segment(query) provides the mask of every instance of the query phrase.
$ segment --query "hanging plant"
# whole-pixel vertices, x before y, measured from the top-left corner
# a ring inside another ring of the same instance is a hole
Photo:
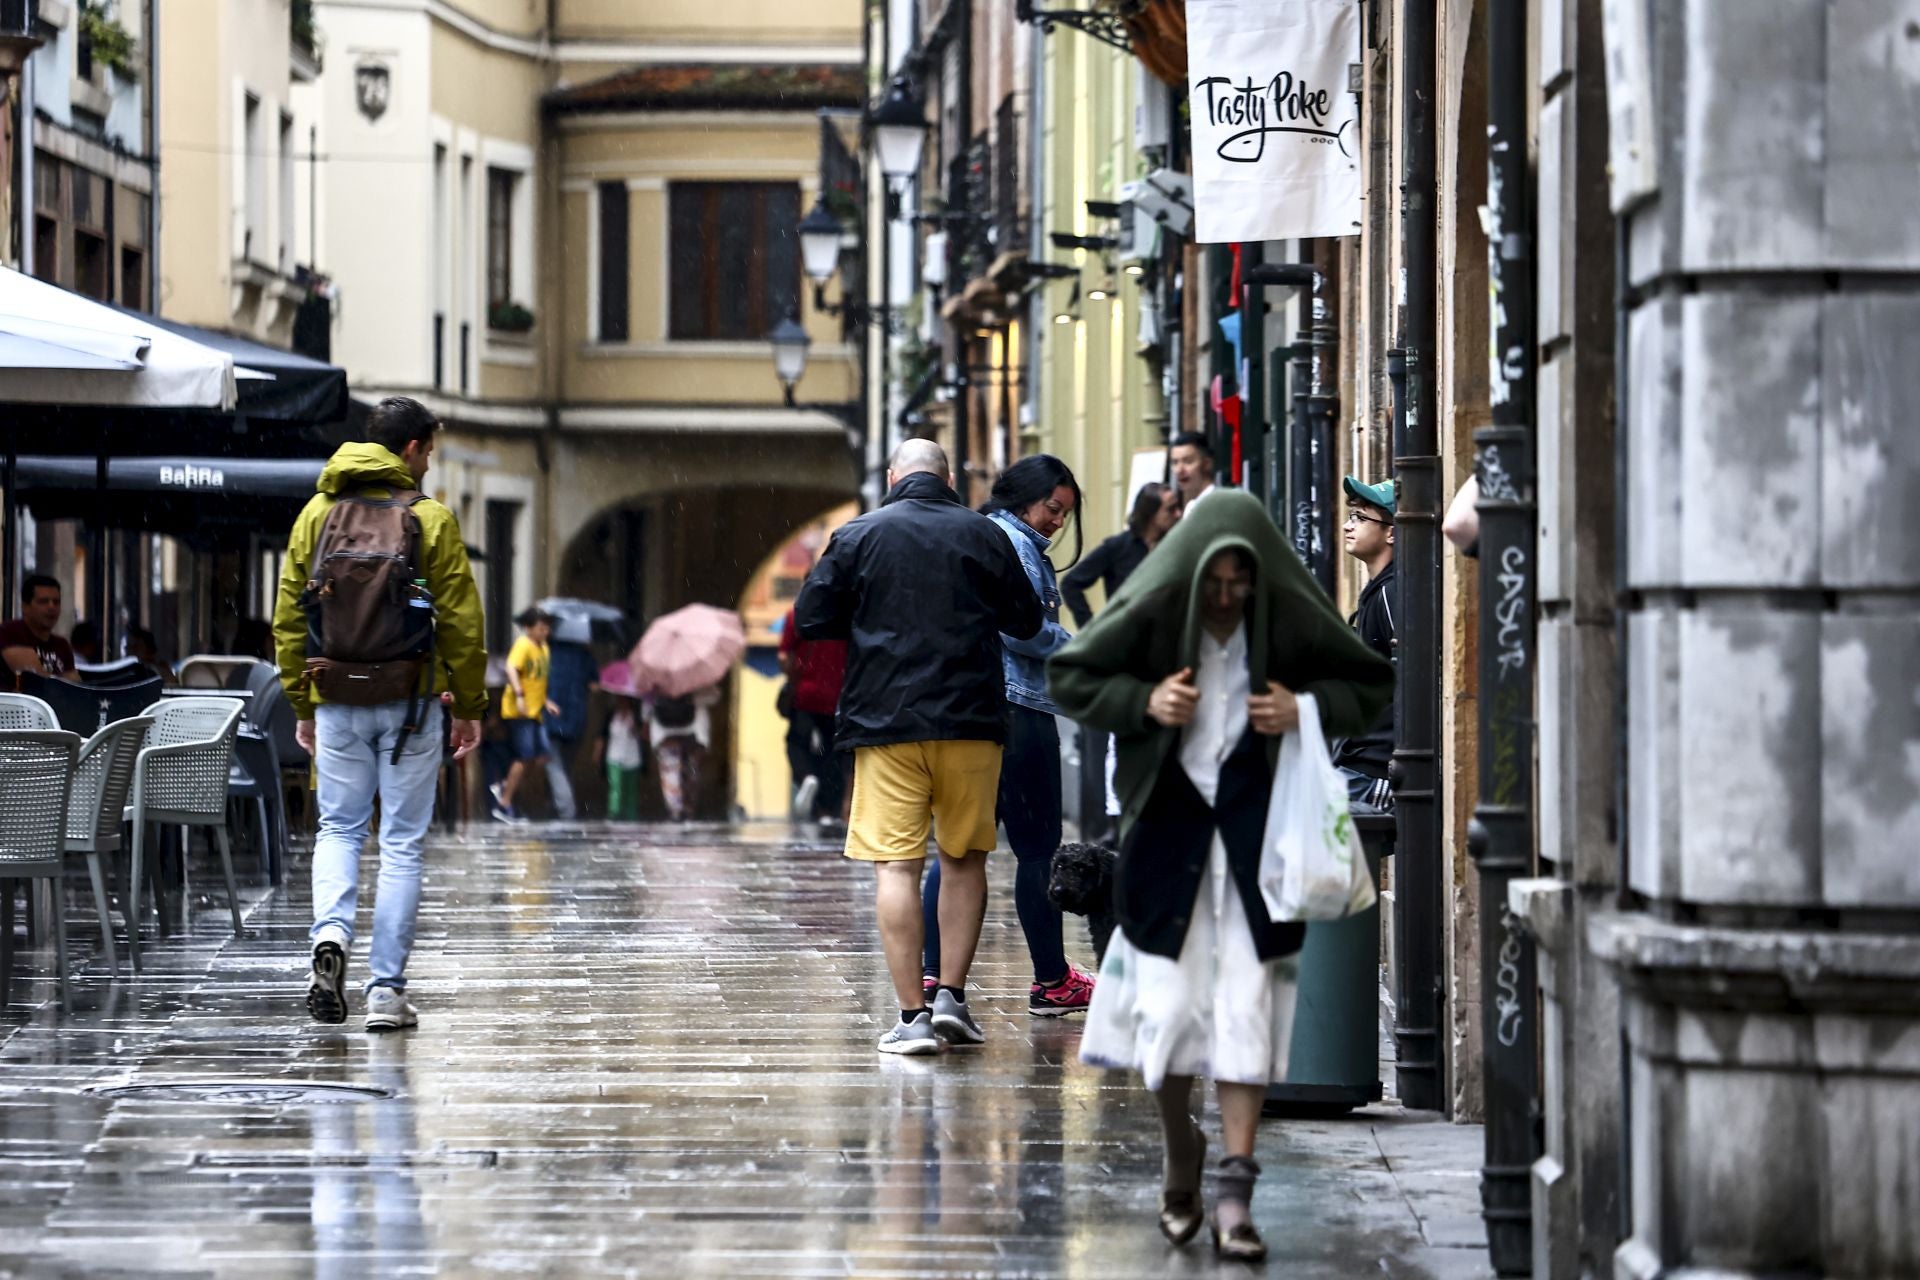
[[[108,68],[124,80],[137,81],[139,77],[134,37],[115,19],[109,0],[82,0],[79,23],[80,37],[88,47],[92,61]]]

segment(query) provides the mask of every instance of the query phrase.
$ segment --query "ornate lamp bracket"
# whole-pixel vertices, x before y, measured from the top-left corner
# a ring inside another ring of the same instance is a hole
[[[1130,36],[1124,20],[1144,7],[1143,0],[1116,0],[1110,5],[1086,9],[1039,9],[1033,0],[1016,0],[1016,16],[1019,21],[1039,25],[1043,32],[1050,33],[1058,26],[1070,27],[1124,52],[1131,52]]]

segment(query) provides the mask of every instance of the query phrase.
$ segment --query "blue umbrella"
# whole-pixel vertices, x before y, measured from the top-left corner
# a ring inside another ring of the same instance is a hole
[[[555,617],[551,639],[564,643],[591,644],[597,638],[616,644],[624,644],[628,638],[625,615],[615,607],[594,601],[565,597],[551,597],[537,601],[535,607]]]

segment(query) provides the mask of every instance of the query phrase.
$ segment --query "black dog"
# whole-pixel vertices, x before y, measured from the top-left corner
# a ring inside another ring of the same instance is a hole
[[[1116,923],[1112,905],[1113,881],[1116,854],[1112,849],[1096,844],[1069,842],[1060,846],[1051,861],[1048,895],[1051,902],[1064,912],[1084,916],[1097,964],[1102,963]]]

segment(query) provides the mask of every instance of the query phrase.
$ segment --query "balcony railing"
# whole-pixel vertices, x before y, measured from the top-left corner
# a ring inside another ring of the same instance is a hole
[[[949,174],[949,203],[951,212],[961,215],[950,228],[951,280],[961,284],[985,273],[994,257],[994,231],[991,214],[991,186],[992,158],[989,134],[983,133],[974,138],[951,162]]]

